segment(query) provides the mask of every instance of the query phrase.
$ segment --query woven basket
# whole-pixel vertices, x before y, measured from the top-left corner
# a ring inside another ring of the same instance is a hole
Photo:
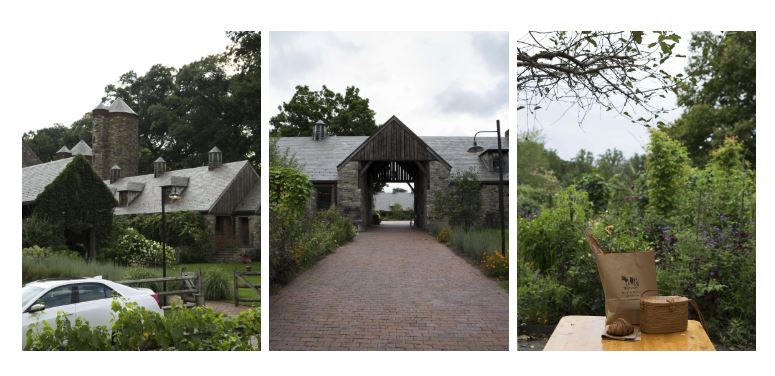
[[[685,297],[677,296],[643,296],[644,293],[654,290],[648,290],[643,292],[640,299],[640,328],[643,333],[657,334],[662,333],[669,333],[686,331],[688,320],[688,306],[691,303],[698,315],[704,328],[704,319],[695,302]]]

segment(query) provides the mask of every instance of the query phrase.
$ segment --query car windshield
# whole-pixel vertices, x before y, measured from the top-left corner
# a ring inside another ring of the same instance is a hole
[[[43,288],[39,287],[31,286],[27,285],[29,286],[24,286],[22,289],[22,307],[26,306],[39,292],[43,291]]]

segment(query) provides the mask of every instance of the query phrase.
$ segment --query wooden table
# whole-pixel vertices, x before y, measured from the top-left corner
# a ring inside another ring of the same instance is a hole
[[[601,338],[605,327],[605,316],[565,316],[560,321],[544,348],[545,351],[560,350],[587,350],[622,351],[655,351],[699,350],[716,351],[707,334],[698,321],[689,320],[687,330],[683,332],[664,334],[651,334],[641,333],[641,341],[621,341]]]

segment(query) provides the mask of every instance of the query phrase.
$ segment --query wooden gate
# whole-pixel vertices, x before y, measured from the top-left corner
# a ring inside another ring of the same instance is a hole
[[[256,271],[252,271],[249,269],[243,272],[235,271],[234,274],[234,305],[239,306],[241,302],[260,302],[260,298],[261,294],[260,289],[260,277],[261,273]],[[240,297],[240,289],[251,289],[255,291],[257,295],[257,298],[247,297]],[[258,276],[259,283],[251,282],[249,279],[250,276]]]

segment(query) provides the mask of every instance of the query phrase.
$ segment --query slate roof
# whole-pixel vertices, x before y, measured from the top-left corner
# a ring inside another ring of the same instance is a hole
[[[109,106],[108,111],[112,113],[127,113],[137,115],[121,98],[118,98],[113,101],[111,105]]]
[[[69,151],[74,155],[78,155],[93,156],[93,153],[91,148],[85,141],[81,140]]]
[[[155,213],[161,212],[161,186],[169,185],[176,180],[185,181],[178,178],[188,178],[188,185],[182,193],[182,198],[176,202],[165,204],[165,210],[169,212],[180,211],[196,211],[205,212],[209,211],[229,185],[238,175],[243,168],[252,168],[247,161],[225,163],[213,170],[208,170],[208,166],[169,171],[156,178],[150,174],[121,178],[112,184],[108,181],[104,182],[113,190],[120,191],[135,187],[139,184],[144,184],[144,189],[127,207],[116,207],[114,215],[121,215]],[[261,185],[257,182],[256,187]]]
[[[42,162],[30,146],[26,143],[22,141],[22,162],[24,167],[35,165],[42,163]]]
[[[260,187],[261,185],[259,180],[254,186],[246,195],[242,202],[233,210],[236,212],[243,212],[260,213]]]
[[[38,195],[44,191],[45,187],[51,183],[60,174],[73,158],[67,158],[48,162],[22,168],[22,204],[29,204],[35,201]]]
[[[375,204],[374,206],[375,210],[389,211],[392,204],[399,203],[404,210],[411,210],[414,206],[414,195],[410,192],[400,192],[396,193],[388,192],[381,192],[374,195]]]
[[[312,181],[336,181],[338,177],[337,170],[337,165],[341,162],[369,137],[363,136],[329,136],[322,140],[316,141],[309,137],[283,137],[278,139],[277,146],[279,153],[284,153],[287,148],[290,152],[288,154],[295,155],[296,159],[301,163],[303,172],[309,176]]]
[[[369,137],[363,136],[331,136],[317,142],[310,137],[280,137],[277,142],[278,152],[283,153],[288,149],[290,155],[294,155],[301,165],[303,172],[309,176],[312,181],[337,181],[337,165],[341,162]],[[419,136],[423,141],[452,166],[452,172],[463,171],[473,168],[480,180],[486,182],[498,182],[498,173],[489,171],[479,158],[479,153],[467,153],[467,149],[473,145],[473,136],[460,137],[434,136]],[[477,137],[477,144],[486,149],[497,149],[497,137]],[[508,139],[502,136],[502,145],[504,152],[508,150]],[[508,172],[504,172],[504,181],[508,181]]]

